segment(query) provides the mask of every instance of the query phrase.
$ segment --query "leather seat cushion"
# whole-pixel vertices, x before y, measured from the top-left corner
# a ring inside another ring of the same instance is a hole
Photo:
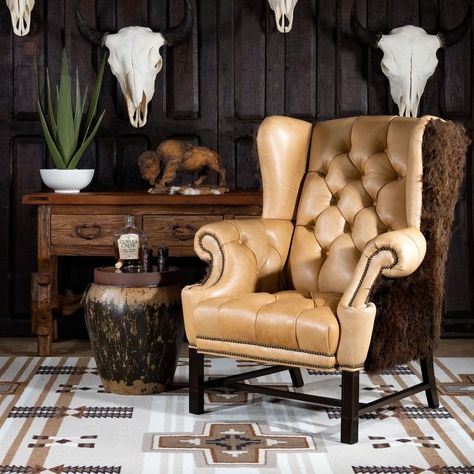
[[[336,294],[323,294],[315,295],[294,291],[285,291],[272,294],[268,293],[250,293],[233,298],[219,297],[206,300],[198,304],[194,311],[195,325],[197,333],[197,345],[199,349],[199,339],[242,343],[255,345],[322,354],[332,356],[336,353],[340,331],[335,309],[342,295]]]

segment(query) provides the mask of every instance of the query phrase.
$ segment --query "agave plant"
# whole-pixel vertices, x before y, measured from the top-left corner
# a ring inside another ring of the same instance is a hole
[[[67,53],[63,49],[59,84],[56,90],[56,99],[53,105],[49,72],[46,68],[46,102],[44,106],[40,92],[40,80],[36,60],[34,65],[36,82],[37,98],[37,105],[41,124],[48,148],[56,168],[61,169],[75,169],[84,153],[96,134],[104,117],[105,111],[94,121],[106,63],[106,56],[103,57],[95,83],[90,101],[85,115],[88,91],[87,87],[83,96],[81,95],[78,70],[76,68],[75,81],[75,106],[73,111],[72,85],[69,73]]]

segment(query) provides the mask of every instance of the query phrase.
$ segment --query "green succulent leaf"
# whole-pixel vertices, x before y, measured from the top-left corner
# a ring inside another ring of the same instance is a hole
[[[96,113],[98,102],[103,80],[107,58],[107,54],[104,54],[99,69],[97,78],[93,89],[90,103],[88,109],[86,121],[84,127],[82,137],[83,141],[87,136],[93,120],[93,118]]]
[[[51,134],[55,141],[57,140],[57,125],[56,120],[54,114],[51,95],[51,91],[49,71],[46,67],[46,85],[47,99],[48,115],[48,119],[51,130]]]
[[[47,145],[53,161],[55,165],[59,169],[66,169],[67,167],[52,137],[45,117],[42,108],[41,104],[38,99],[38,107],[40,120],[43,131]]]
[[[71,160],[67,168],[70,169],[75,169],[79,161],[94,138],[100,126],[105,115],[105,111],[103,111],[97,122],[95,126],[88,137],[84,141],[74,156]]]

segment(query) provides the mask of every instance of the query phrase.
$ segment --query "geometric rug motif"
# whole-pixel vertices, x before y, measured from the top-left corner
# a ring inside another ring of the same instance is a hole
[[[40,366],[37,371],[35,375],[82,375],[89,374],[98,375],[98,371],[97,368],[93,368],[82,366]]]
[[[72,408],[60,406],[53,407],[49,406],[25,407],[20,406],[16,407],[13,407],[8,416],[8,418],[60,418],[70,416],[77,418],[132,418],[133,414],[133,407],[84,407]]]
[[[440,449],[440,445],[432,442],[435,438],[432,436],[425,436],[406,438],[396,439],[389,442],[388,438],[381,436],[368,436],[368,439],[377,442],[372,444],[372,447],[376,449],[382,449],[400,446],[400,444],[406,445],[407,444],[415,444],[419,446],[419,447]]]
[[[283,452],[288,451],[294,452],[301,451],[316,451],[316,445],[312,437],[298,435],[269,433],[262,423],[212,423],[198,424],[194,432],[169,435],[155,433],[147,434],[145,446],[149,443],[150,451],[170,450],[176,452],[196,452],[200,456],[204,456],[207,465],[211,466],[235,464],[241,466],[248,465],[267,465],[267,454],[273,451]]]
[[[438,389],[442,394],[452,396],[457,396],[474,395],[474,374],[460,374],[461,382],[441,383],[438,385]]]
[[[30,448],[48,448],[55,445],[59,445],[71,447],[84,448],[94,448],[96,443],[88,442],[78,442],[78,440],[90,440],[99,438],[97,435],[85,435],[77,437],[71,437],[67,438],[54,436],[44,436],[36,435],[31,438],[37,442],[35,443],[29,443],[28,446]]]
[[[60,384],[58,390],[57,388],[56,393],[68,393],[78,391],[93,391],[97,393],[106,393],[102,385],[94,386],[95,387],[82,386],[70,384]]]
[[[62,465],[49,468],[37,465],[33,466],[18,466],[0,465],[0,474],[47,474],[51,473],[54,474],[121,474],[122,470],[120,466],[66,466]]]
[[[436,465],[431,467],[425,468],[409,465],[411,466],[352,466],[354,474],[426,474],[430,473],[435,474],[474,474],[474,466],[440,466]]]
[[[399,419],[448,419],[453,417],[445,407],[434,408],[410,406],[401,407],[397,406],[388,406],[385,408],[379,409],[373,412],[361,416],[360,419],[378,419],[380,420],[392,417]],[[340,408],[326,408],[329,419],[339,419],[341,416],[341,412]]]

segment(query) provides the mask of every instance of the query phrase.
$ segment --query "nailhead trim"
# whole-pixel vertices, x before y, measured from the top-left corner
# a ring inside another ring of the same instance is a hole
[[[266,362],[270,362],[293,366],[302,367],[322,369],[337,369],[337,365],[320,365],[298,362],[278,359],[274,358],[270,358],[254,356],[250,356],[243,354],[235,353],[224,351],[201,349],[203,348],[198,348],[198,351],[202,353],[230,356],[236,358],[241,358],[259,361]]]
[[[338,364],[337,366],[341,369],[347,368],[348,369],[357,369],[364,368],[365,363],[361,363],[359,364]]]
[[[225,264],[224,257],[224,253],[221,244],[219,240],[215,234],[210,232],[204,232],[198,236],[198,244],[201,250],[207,254],[208,254],[210,260],[209,265],[209,271],[207,277],[203,282],[195,286],[203,286],[207,282],[211,275],[214,267],[214,258],[212,252],[204,247],[203,243],[203,239],[207,236],[211,237],[216,241],[220,254],[222,261],[222,267],[219,275],[215,283],[215,284],[219,282],[224,272]]]
[[[396,252],[392,248],[388,247],[382,247],[370,255],[368,259],[361,278],[351,299],[349,302],[349,306],[352,306],[354,300],[361,287],[364,280],[368,272],[371,263],[373,259],[380,253],[384,251],[389,251],[392,253],[394,260],[393,264],[384,266],[381,267],[369,291],[367,298],[365,302],[366,304],[370,301],[375,285],[383,270],[392,268],[398,264],[398,256]]]
[[[249,345],[257,347],[263,347],[272,349],[276,349],[285,350],[293,352],[297,352],[325,357],[335,357],[335,354],[330,354],[319,352],[310,351],[302,349],[289,348],[284,346],[278,346],[254,343],[246,341],[227,339],[216,338],[201,336],[196,336],[196,339],[219,342],[240,344],[245,345]]]

